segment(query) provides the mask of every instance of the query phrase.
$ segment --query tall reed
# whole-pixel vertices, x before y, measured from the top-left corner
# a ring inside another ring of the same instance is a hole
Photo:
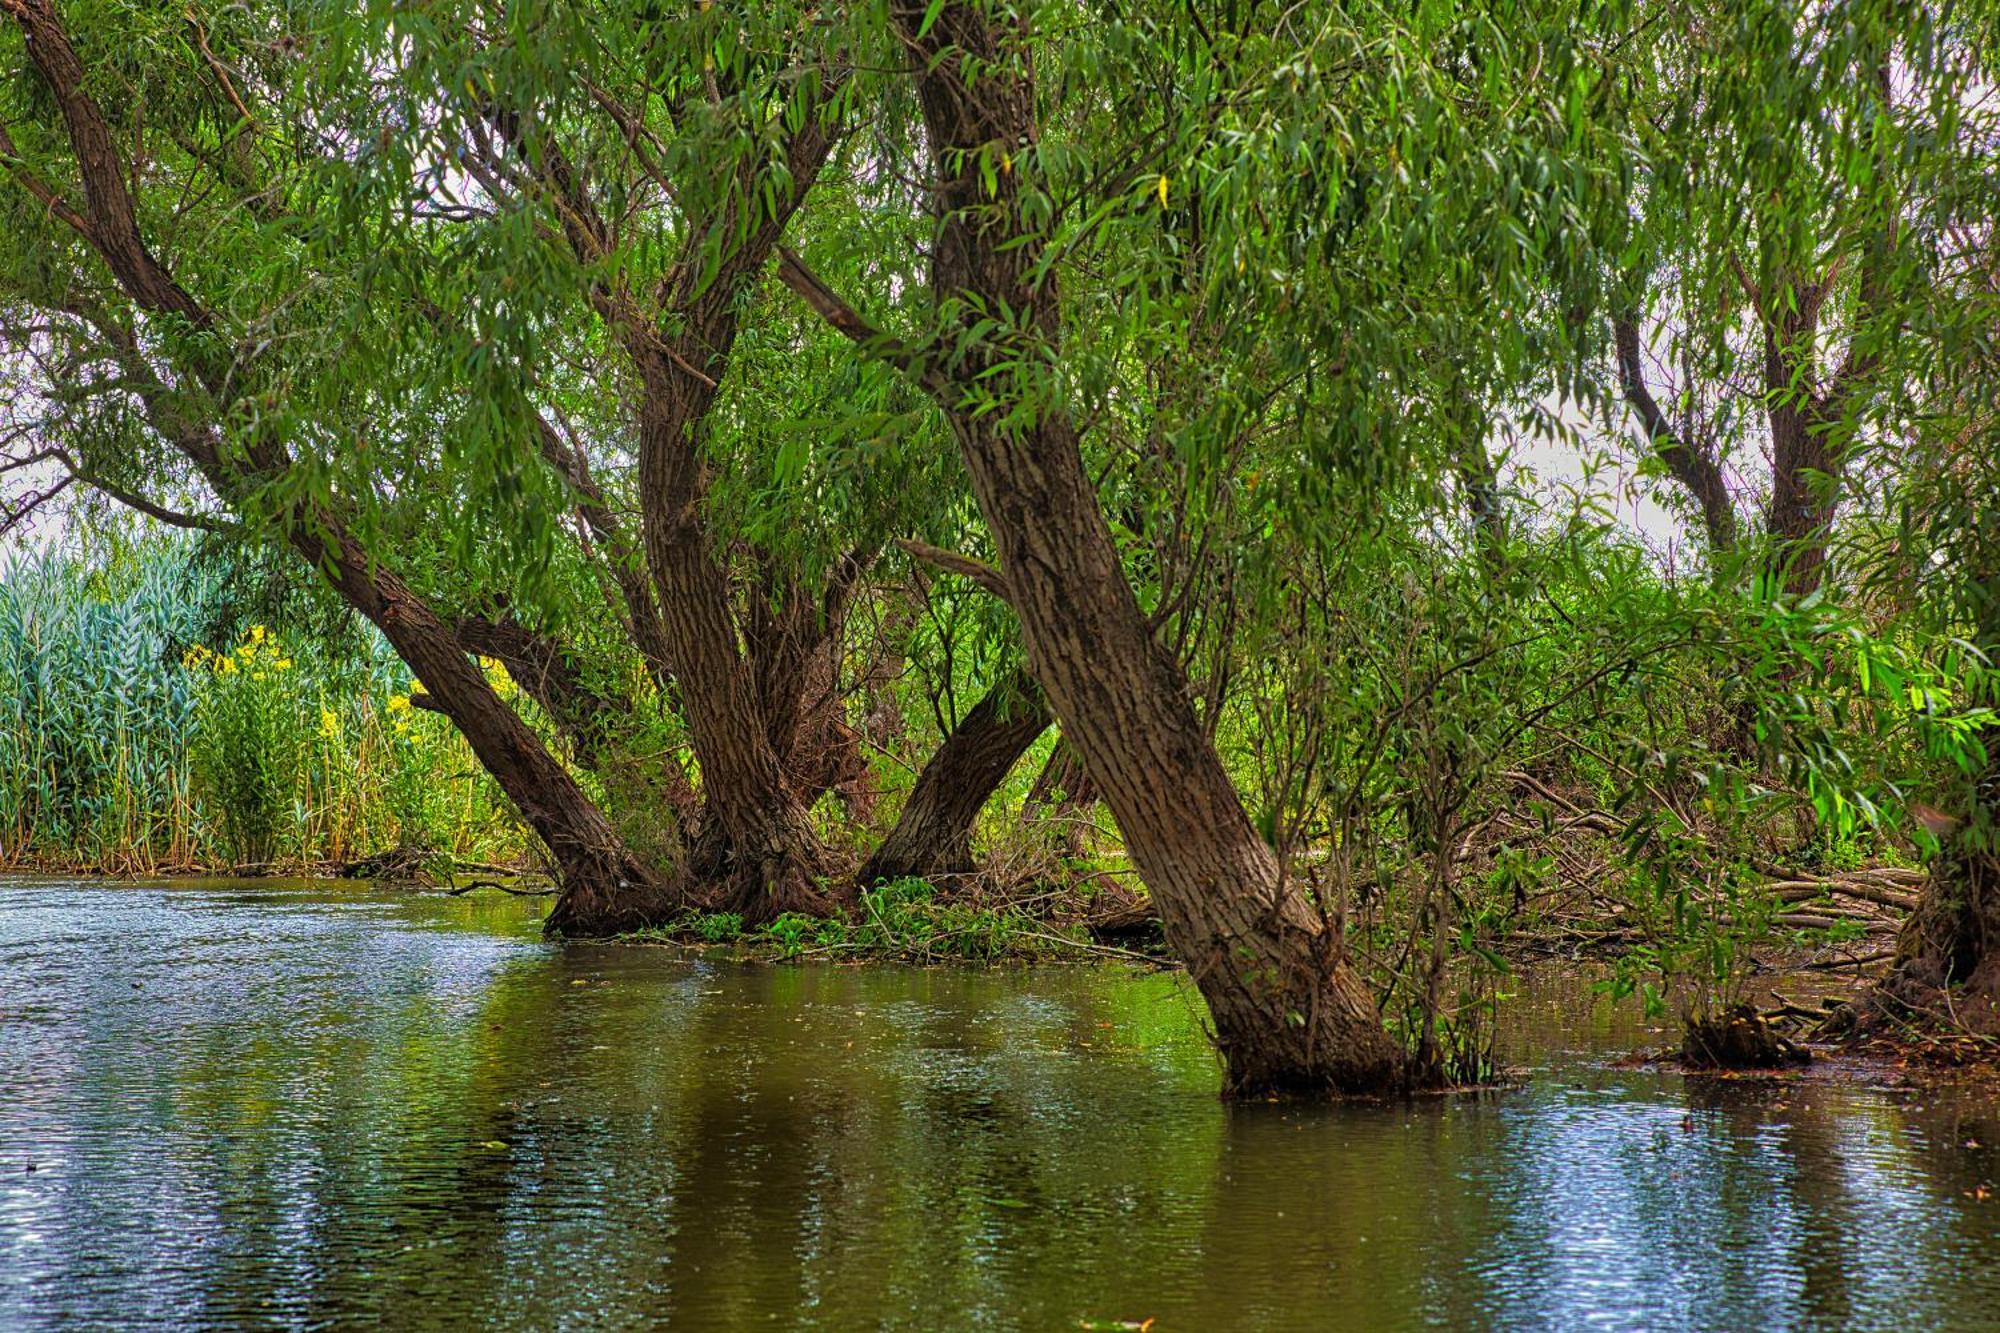
[[[372,631],[339,648],[256,624],[237,627],[230,579],[215,564],[192,560],[183,545],[159,542],[110,561],[61,552],[19,556],[0,567],[0,866],[117,873],[350,862],[392,848],[503,860],[523,854],[524,836],[509,806],[446,720],[410,707],[411,676]]]

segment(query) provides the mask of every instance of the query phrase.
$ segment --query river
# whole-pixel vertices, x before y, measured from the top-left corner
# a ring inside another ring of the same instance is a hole
[[[1271,1329],[1447,1327],[1513,1329],[2000,1327],[2000,1108],[1970,1094],[1892,1092],[1845,1084],[1696,1081],[1611,1060],[1662,1038],[1570,977],[1522,978],[1502,1048],[1529,1075],[1519,1090],[1390,1106],[1225,1106],[1186,980],[1114,966],[976,970],[692,963],[660,949],[541,942],[534,901],[275,882],[118,885],[0,882],[0,1329],[131,1326],[861,1329]]]

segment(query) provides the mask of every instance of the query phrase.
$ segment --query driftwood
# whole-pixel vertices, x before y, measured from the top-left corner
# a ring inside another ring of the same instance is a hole
[[[445,890],[446,896],[460,896],[482,888],[490,888],[515,896],[541,897],[553,895],[556,891],[553,887],[531,888],[520,888],[492,879],[477,879]]]

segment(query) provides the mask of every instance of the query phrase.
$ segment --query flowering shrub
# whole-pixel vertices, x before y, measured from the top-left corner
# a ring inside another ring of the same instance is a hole
[[[276,862],[298,867],[349,862],[390,850],[424,850],[494,861],[519,857],[528,841],[510,806],[447,719],[413,706],[411,674],[371,630],[337,651],[316,641],[291,642],[269,625],[255,623],[219,643],[200,639],[228,610],[220,573],[193,565],[168,542],[108,561],[57,552],[36,558],[0,558],[0,866],[138,873]],[[503,698],[519,691],[498,661],[480,659],[481,669]]]
[[[275,858],[275,840],[293,812],[293,795],[311,733],[301,726],[304,714],[292,658],[282,654],[261,623],[235,649],[219,654],[199,645],[187,651],[183,665],[200,678],[193,758],[197,774],[237,861],[266,862]]]
[[[344,861],[387,848],[501,856],[519,851],[521,834],[505,801],[446,719],[413,707],[414,683],[391,658],[370,662],[360,678],[311,652],[290,653],[265,625],[253,625],[241,642],[225,651],[190,648],[182,664],[197,681],[198,723],[193,751],[205,810],[215,819],[223,858],[235,863]],[[499,663],[481,658],[481,665],[504,696],[516,688]]]

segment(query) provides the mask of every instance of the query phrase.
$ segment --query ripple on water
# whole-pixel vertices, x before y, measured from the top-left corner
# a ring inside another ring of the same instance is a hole
[[[689,964],[661,951],[541,944],[530,906],[270,882],[164,886],[0,884],[0,1326],[483,1323],[520,1327],[1075,1328],[1080,1320],[1157,1320],[1155,1330],[1449,1325],[1502,1328],[1978,1327],[2000,1304],[1991,1106],[1838,1087],[1698,1082],[1603,1062],[1648,1037],[1575,982],[1527,980],[1508,1041],[1538,1074],[1520,1091],[1403,1107],[1224,1106],[1184,981],[1111,969],[972,971]]]

